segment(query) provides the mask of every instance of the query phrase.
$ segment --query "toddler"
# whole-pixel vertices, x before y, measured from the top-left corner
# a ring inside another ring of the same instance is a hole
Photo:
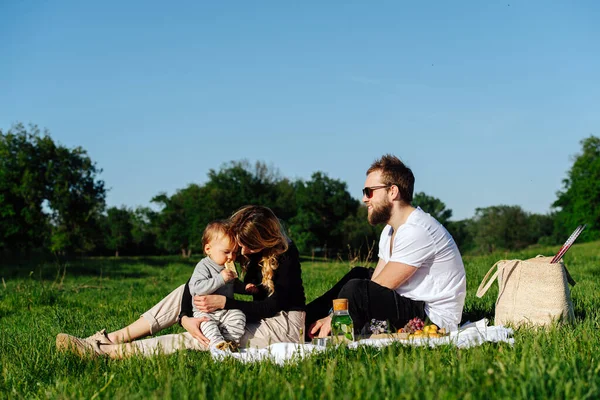
[[[233,298],[234,292],[243,293],[253,293],[258,289],[255,285],[249,284],[245,286],[237,277],[234,264],[236,247],[235,240],[227,222],[216,221],[208,224],[203,234],[202,241],[204,252],[207,257],[203,258],[196,266],[189,282],[189,288],[192,296],[201,295],[218,294]],[[228,310],[222,309],[210,313],[200,312],[193,303],[194,317],[209,317],[209,321],[202,322],[200,326],[202,332],[210,341],[211,347],[223,350],[236,350],[239,344],[240,339],[244,333],[246,318],[241,310],[234,309]],[[229,268],[224,267],[227,263]]]

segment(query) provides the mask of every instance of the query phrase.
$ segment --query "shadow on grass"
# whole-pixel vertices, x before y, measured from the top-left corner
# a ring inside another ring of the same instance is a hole
[[[586,309],[579,308],[575,308],[574,311],[574,315],[576,320],[581,320],[581,321],[585,320],[588,316],[588,313]]]
[[[8,265],[0,265],[0,276],[6,279],[25,278],[31,275],[38,279],[53,280],[64,273],[68,276],[102,276],[114,278],[142,278],[150,275],[148,268],[163,268],[170,264],[176,263],[194,265],[197,260],[193,259],[185,259],[178,256],[153,256],[151,257],[105,257],[73,258],[68,260],[37,262],[19,262]]]
[[[376,264],[377,260],[376,258],[368,260],[369,259],[361,258],[351,260],[347,257],[328,257],[304,255],[300,255],[299,259],[301,263],[317,262],[328,263],[332,262],[337,263],[346,263],[350,264],[351,262],[354,264],[358,263],[358,265],[363,265],[371,263]]]
[[[306,262],[326,262],[331,261],[324,257],[314,257],[305,255],[301,255],[300,254],[299,259],[301,263]]]
[[[486,317],[491,322],[494,318],[494,313],[488,310],[480,309],[473,309],[462,313],[462,319],[460,325],[461,325],[469,321],[472,322],[478,321]]]

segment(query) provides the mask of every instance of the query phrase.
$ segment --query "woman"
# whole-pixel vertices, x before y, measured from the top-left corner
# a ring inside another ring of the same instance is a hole
[[[305,312],[305,298],[298,251],[295,245],[286,236],[278,219],[269,208],[260,206],[245,206],[233,214],[230,219],[242,257],[242,267],[246,271],[244,282],[256,284],[260,289],[251,302],[236,300],[217,295],[195,296],[193,302],[198,309],[204,312],[210,312],[221,309],[240,309],[246,314],[247,324],[241,343],[242,347],[265,347],[272,343],[285,342],[299,342],[304,328]],[[115,359],[134,354],[151,355],[158,353],[167,354],[183,349],[208,350],[208,341],[199,328],[204,319],[192,317],[192,300],[187,283],[177,288],[133,323],[122,329],[109,333],[103,330],[85,339],[63,334],[57,335],[56,344],[59,349],[73,348],[80,354],[105,354]],[[186,333],[165,335],[143,340],[136,339],[159,332],[178,322],[186,329]]]

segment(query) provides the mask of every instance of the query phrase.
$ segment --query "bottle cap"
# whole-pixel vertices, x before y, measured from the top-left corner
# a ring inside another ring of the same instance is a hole
[[[348,310],[348,299],[334,299],[333,302],[333,310],[336,311]]]

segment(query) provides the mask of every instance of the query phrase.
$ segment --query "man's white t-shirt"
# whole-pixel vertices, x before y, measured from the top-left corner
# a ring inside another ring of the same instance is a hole
[[[417,271],[410,278],[395,290],[398,294],[411,299],[425,302],[425,311],[431,321],[440,327],[452,330],[456,330],[461,320],[466,293],[466,280],[464,267],[459,250],[451,235],[439,222],[418,207],[409,216],[404,224],[399,227],[394,239],[393,250],[391,250],[390,241],[393,234],[393,228],[388,224],[384,229],[380,237],[378,257],[386,262],[397,262],[416,267]]]

